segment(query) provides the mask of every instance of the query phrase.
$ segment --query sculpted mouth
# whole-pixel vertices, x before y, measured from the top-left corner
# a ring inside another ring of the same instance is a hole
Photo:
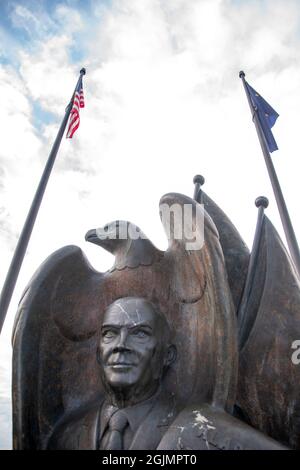
[[[134,367],[138,364],[137,358],[136,358],[131,354],[126,354],[119,352],[114,354],[113,354],[109,357],[107,357],[107,361],[106,363],[107,367],[115,369],[120,368],[125,368]]]
[[[118,362],[110,364],[111,367],[126,366],[133,366],[136,364],[130,363],[121,362]]]
[[[128,370],[130,368],[135,367],[135,364],[126,362],[113,362],[115,363],[108,364],[108,367],[114,370]]]

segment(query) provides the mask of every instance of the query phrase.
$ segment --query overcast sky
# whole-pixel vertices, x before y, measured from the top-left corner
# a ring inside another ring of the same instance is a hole
[[[111,266],[112,257],[101,249],[84,241],[84,232],[116,219],[129,220],[137,224],[161,250],[168,246],[159,220],[158,201],[163,194],[172,191],[193,195],[193,176],[198,173],[206,176],[205,190],[230,217],[250,248],[256,221],[255,197],[265,194],[270,200],[268,215],[282,236],[281,224],[243,89],[238,73],[243,69],[249,82],[281,114],[273,130],[279,149],[273,157],[297,237],[300,233],[299,202],[300,68],[300,0],[3,0],[0,4],[0,88],[1,96],[0,119],[1,126],[0,155],[0,286],[2,286],[18,237],[45,162],[82,66],[87,68],[84,85],[86,107],[81,111],[81,125],[73,139],[63,141],[34,230],[0,341],[0,448],[11,448],[10,376],[11,372],[10,336],[18,299],[31,276],[44,259],[55,250],[67,244],[75,244],[83,248],[94,268],[104,271]]]

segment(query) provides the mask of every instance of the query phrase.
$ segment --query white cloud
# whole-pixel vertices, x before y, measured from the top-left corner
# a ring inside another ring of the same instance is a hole
[[[11,16],[12,22],[15,27],[25,29],[26,33],[34,37],[38,34],[39,36],[46,34],[49,26],[52,22],[43,14],[43,17],[41,18],[32,11],[25,7],[24,5],[17,4],[13,6]]]
[[[45,110],[50,111],[56,114],[62,114],[67,100],[71,98],[74,86],[74,73],[72,73],[72,68],[69,63],[69,59],[68,52],[73,43],[72,38],[65,34],[48,39],[46,43],[41,44],[41,48],[33,58],[31,52],[22,52],[20,55],[21,63],[20,72],[30,95],[34,100],[38,100]]]
[[[27,187],[26,179],[35,174],[35,170],[39,170],[39,153],[41,149],[41,145],[40,141],[36,135],[32,122],[31,106],[26,96],[26,86],[14,71],[9,66],[0,66],[1,96],[0,119],[2,130],[1,136],[0,157],[1,168],[0,175],[1,199],[0,223],[2,233],[10,250],[15,243],[16,227],[20,217],[25,208],[21,205],[26,197],[26,193],[32,193],[32,186]],[[32,174],[25,176],[29,167]],[[21,194],[21,187],[22,189],[23,198],[15,197]]]
[[[298,2],[291,0],[232,2],[228,0],[170,0],[165,2],[145,0],[119,0],[106,7],[97,2],[90,19],[63,3],[45,23],[46,32],[36,25],[31,51],[21,49],[19,74],[7,67],[0,68],[1,97],[0,119],[5,130],[0,147],[0,155],[3,170],[0,174],[0,191],[4,232],[1,237],[1,285],[9,262],[16,234],[20,229],[35,188],[81,66],[88,67],[84,83],[86,106],[81,113],[81,126],[71,142],[64,140],[39,214],[1,341],[8,348],[12,320],[21,291],[33,272],[45,257],[61,246],[74,243],[82,247],[98,270],[108,269],[112,261],[111,256],[84,242],[85,231],[118,218],[134,221],[162,250],[167,246],[158,215],[158,201],[163,193],[175,191],[193,195],[192,178],[198,172],[206,177],[205,189],[232,219],[250,246],[252,240],[256,219],[255,197],[262,194],[268,196],[271,203],[267,213],[282,233],[276,206],[238,72],[244,67],[249,81],[281,114],[273,131],[281,151],[273,156],[296,232],[300,233],[297,202],[299,159],[297,154],[300,100],[299,25],[300,8]],[[38,100],[40,105],[57,116],[57,123],[44,127],[41,136],[34,130],[30,99]],[[70,51],[77,42],[84,45],[86,52],[85,63],[73,65],[70,60]],[[45,19],[30,11],[26,14],[19,11],[19,21],[38,24]],[[56,25],[65,23],[65,28],[59,31]],[[29,12],[34,18],[24,18]]]

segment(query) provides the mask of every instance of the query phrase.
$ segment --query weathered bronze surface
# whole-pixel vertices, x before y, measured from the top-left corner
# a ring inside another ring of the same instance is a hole
[[[266,222],[266,231],[261,246],[261,267],[258,271],[249,308],[249,315],[253,317],[254,334],[250,331],[246,349],[241,350],[241,364],[239,368],[236,313],[246,276],[249,253],[234,227],[218,207],[204,194],[204,207],[186,196],[174,193],[163,196],[161,204],[193,205],[193,230],[201,236],[200,220],[204,220],[204,246],[195,250],[186,250],[186,237],[177,240],[171,229],[168,251],[159,251],[147,238],[109,238],[110,225],[106,226],[107,237],[99,237],[93,229],[85,237],[115,255],[114,267],[104,274],[92,269],[79,248],[72,246],[61,248],[47,259],[32,279],[21,300],[15,324],[13,368],[14,449],[86,449],[109,448],[152,449],[272,448],[299,447],[299,430],[297,414],[296,382],[300,380],[300,368],[291,364],[290,340],[300,338],[299,285],[282,246],[272,244],[275,229]],[[282,261],[277,267],[268,264],[267,252],[272,249]],[[267,284],[276,275],[282,288]],[[272,331],[273,316],[280,311],[275,321],[276,333]],[[291,303],[291,292],[284,284],[286,279],[294,295]],[[280,375],[286,385],[278,385]],[[287,405],[291,397],[294,408]],[[267,298],[275,307],[269,308]],[[271,369],[263,369],[266,362]]]

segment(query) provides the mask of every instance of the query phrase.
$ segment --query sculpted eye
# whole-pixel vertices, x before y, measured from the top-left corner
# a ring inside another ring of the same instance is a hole
[[[102,333],[102,337],[107,340],[115,338],[116,334],[117,333],[113,330],[104,330]]]
[[[133,330],[133,334],[132,332],[133,336],[134,336],[141,339],[146,338],[148,335],[145,331],[141,330],[135,330],[134,332]]]

